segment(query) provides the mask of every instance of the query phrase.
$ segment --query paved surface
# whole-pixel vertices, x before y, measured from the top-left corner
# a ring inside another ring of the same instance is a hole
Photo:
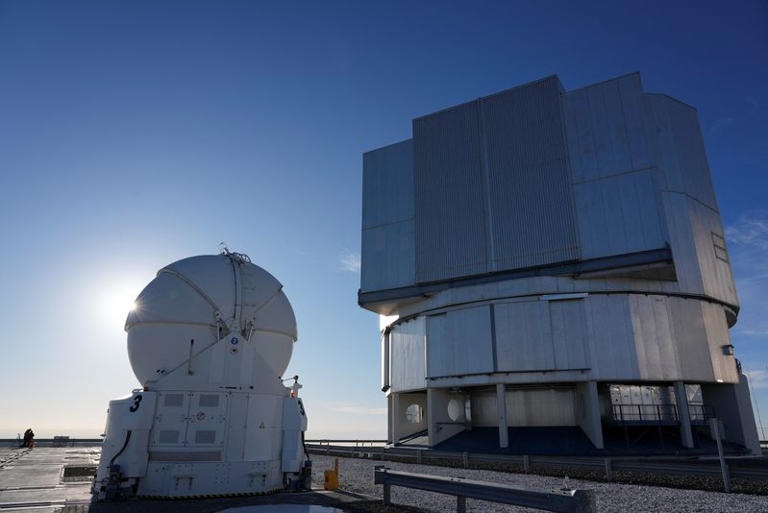
[[[84,504],[90,502],[90,481],[63,482],[64,467],[68,465],[96,465],[100,454],[99,448],[71,448],[40,448],[32,449],[0,448],[0,513],[22,512],[51,513],[69,504]]]
[[[381,506],[381,499],[342,492],[322,492],[323,473],[317,470],[313,476],[313,492],[284,493],[262,496],[203,499],[171,500],[135,500],[107,503],[91,503],[91,479],[76,481],[65,481],[65,466],[94,466],[98,464],[101,447],[38,447],[32,450],[0,447],[0,513],[218,513],[228,510],[232,513],[330,513],[335,511],[355,513],[388,512],[401,511],[394,508]],[[265,510],[252,509],[256,506],[272,506],[283,505]],[[297,505],[296,511],[290,511],[289,505]],[[406,511],[418,511],[409,507]]]

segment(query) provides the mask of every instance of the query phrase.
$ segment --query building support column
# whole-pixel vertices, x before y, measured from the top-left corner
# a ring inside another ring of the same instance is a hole
[[[597,449],[604,449],[604,443],[600,411],[598,390],[596,380],[577,384],[577,392],[580,398],[581,410],[577,412],[580,427]]]
[[[509,441],[507,419],[505,386],[502,382],[496,385],[497,403],[497,414],[499,434],[499,448],[505,448],[509,447]]]
[[[690,416],[688,405],[687,394],[684,381],[676,381],[674,384],[675,397],[680,427],[681,441],[683,446],[687,448],[694,448],[694,446]]]
[[[388,443],[393,444],[396,442],[396,428],[395,428],[399,413],[399,394],[394,393],[390,393],[388,397]]]

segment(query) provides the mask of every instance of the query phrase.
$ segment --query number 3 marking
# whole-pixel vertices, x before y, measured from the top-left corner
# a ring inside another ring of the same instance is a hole
[[[131,412],[136,412],[139,408],[140,404],[142,400],[142,395],[140,394],[136,396],[135,396],[133,405],[129,408],[130,413]]]

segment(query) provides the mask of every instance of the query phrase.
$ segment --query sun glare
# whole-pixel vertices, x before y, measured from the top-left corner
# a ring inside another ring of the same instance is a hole
[[[116,326],[122,329],[128,315],[136,306],[135,301],[140,288],[126,284],[113,284],[105,289],[99,306],[102,316],[106,322],[113,326]]]

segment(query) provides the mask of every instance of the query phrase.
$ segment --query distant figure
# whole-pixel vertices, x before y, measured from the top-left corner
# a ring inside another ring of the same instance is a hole
[[[24,432],[24,436],[22,444],[22,447],[30,448],[34,447],[34,433],[30,427],[29,429],[28,429]]]

